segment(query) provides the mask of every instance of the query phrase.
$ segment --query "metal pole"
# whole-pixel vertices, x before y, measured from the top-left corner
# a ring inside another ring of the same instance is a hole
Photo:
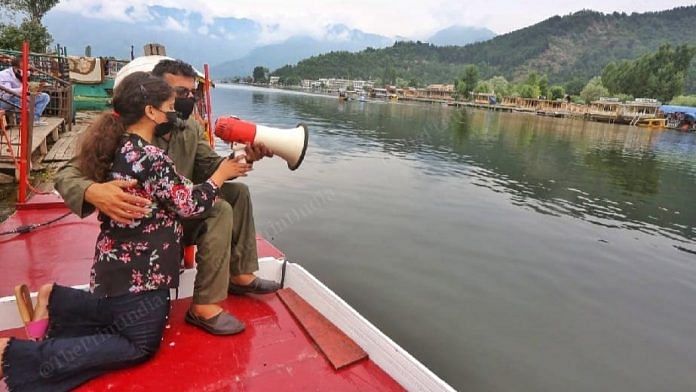
[[[22,61],[21,65],[22,73],[22,86],[20,100],[20,121],[21,125],[20,130],[20,166],[18,196],[18,201],[21,205],[27,201],[27,192],[29,161],[30,157],[29,142],[30,123],[29,112],[29,102],[28,98],[29,86],[28,84],[29,80],[28,74],[29,66],[29,46],[28,41],[24,41],[22,47]]]
[[[209,73],[209,65],[204,63],[204,72],[205,80],[204,91],[206,108],[207,120],[207,130],[210,146],[214,148],[215,143],[214,139],[214,135],[212,129],[213,124],[212,111],[210,92],[210,87],[211,85]]]

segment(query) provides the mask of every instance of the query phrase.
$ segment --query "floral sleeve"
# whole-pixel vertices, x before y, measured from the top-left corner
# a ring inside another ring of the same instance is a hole
[[[195,186],[190,180],[178,174],[172,161],[161,149],[151,145],[143,146],[144,154],[143,159],[136,160],[133,164],[142,166],[138,168],[133,166],[134,171],[140,175],[145,192],[157,201],[162,207],[170,210],[182,217],[189,217],[202,213],[213,205],[218,189],[216,185],[210,180]]]

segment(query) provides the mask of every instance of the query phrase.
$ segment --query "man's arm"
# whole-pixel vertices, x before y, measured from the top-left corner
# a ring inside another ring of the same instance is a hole
[[[192,118],[188,118],[186,126],[195,131],[198,136],[195,161],[194,166],[194,174],[196,182],[201,182],[208,178],[213,174],[224,158],[214,151],[210,145],[203,127],[196,121]]]
[[[9,79],[10,76],[5,72],[4,72],[0,74],[0,86],[1,86],[7,90],[11,91],[17,95],[21,96],[22,88],[21,84],[17,84],[12,80]]]
[[[75,157],[69,163],[58,171],[56,175],[54,187],[63,198],[67,205],[74,213],[83,218],[89,215],[95,211],[95,207],[91,204],[85,201],[85,192],[94,182],[84,177],[80,171],[75,165]]]
[[[116,180],[104,183],[95,183],[84,176],[75,164],[75,157],[57,173],[54,187],[61,195],[70,209],[76,214],[83,218],[91,214],[97,209],[105,214],[115,221],[126,224],[149,213],[150,200],[124,192],[124,189],[137,185],[137,181]]]

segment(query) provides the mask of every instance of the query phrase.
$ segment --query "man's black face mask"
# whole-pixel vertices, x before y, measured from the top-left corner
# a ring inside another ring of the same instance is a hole
[[[190,116],[195,106],[195,102],[194,98],[184,97],[186,98],[179,97],[175,98],[174,108],[177,113],[178,117],[183,120],[187,120]]]
[[[155,128],[155,136],[161,137],[166,135],[170,133],[176,126],[177,118],[177,113],[173,111],[164,112],[167,118],[167,122],[157,124]]]

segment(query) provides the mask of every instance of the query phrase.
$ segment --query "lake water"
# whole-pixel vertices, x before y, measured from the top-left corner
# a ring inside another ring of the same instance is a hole
[[[310,127],[310,144],[304,164],[292,173],[281,159],[261,161],[244,181],[251,186],[258,231],[283,250],[291,261],[301,263],[366,317],[455,388],[470,391],[696,391],[696,135],[530,115],[457,109],[435,105],[341,102],[335,98],[244,87],[220,85],[213,91],[214,115],[229,114],[267,125],[290,128],[303,121]]]

